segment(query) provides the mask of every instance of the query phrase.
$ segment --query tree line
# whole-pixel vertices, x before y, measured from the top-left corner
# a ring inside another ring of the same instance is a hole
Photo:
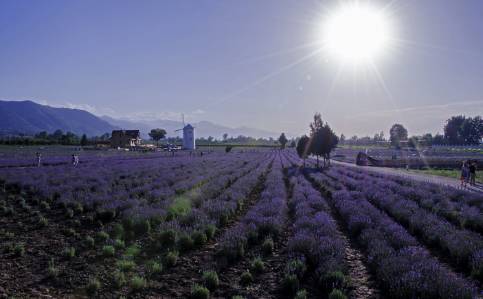
[[[85,146],[95,144],[101,142],[107,142],[110,138],[110,134],[106,133],[100,136],[87,137],[87,134],[78,135],[69,131],[64,133],[62,130],[57,130],[52,133],[49,133],[45,131],[40,132],[32,136],[24,135],[21,134],[13,136],[4,136],[0,137],[0,144],[5,145],[76,145]]]
[[[397,148],[404,146],[413,147],[439,145],[479,145],[483,137],[483,120],[481,116],[469,117],[461,115],[449,118],[446,122],[443,128],[443,134],[438,133],[434,135],[430,133],[419,135],[414,135],[409,137],[407,129],[401,124],[394,124],[389,131],[389,138],[386,139],[382,131],[372,138],[368,136],[364,137],[360,137],[354,136],[348,139],[342,134],[340,137],[340,144],[351,145],[378,145],[389,144]]]

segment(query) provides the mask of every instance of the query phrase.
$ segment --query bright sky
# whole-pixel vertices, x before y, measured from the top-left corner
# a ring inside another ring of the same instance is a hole
[[[185,112],[188,121],[208,120],[228,126],[250,126],[277,132],[284,131],[291,135],[305,133],[314,112],[320,112],[338,134],[372,135],[383,129],[386,134],[394,122],[402,122],[412,134],[442,131],[443,122],[452,114],[465,114],[471,116],[483,114],[483,28],[481,24],[482,0],[426,0],[370,1],[374,7],[386,8],[394,28],[392,45],[372,66],[341,68],[340,63],[322,53],[314,56],[317,28],[340,1],[251,0],[241,1],[123,1],[93,0],[71,1],[32,1],[2,0],[0,6],[0,99],[9,100],[31,99],[52,105],[84,108],[100,115],[105,114],[118,117],[180,119],[180,114]]]

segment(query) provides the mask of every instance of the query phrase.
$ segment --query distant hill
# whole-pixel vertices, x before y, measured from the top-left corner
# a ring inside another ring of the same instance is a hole
[[[156,128],[164,128],[167,132],[169,136],[181,136],[181,132],[174,131],[183,127],[182,122],[169,120],[138,120],[134,121],[127,119],[118,119],[106,116],[99,117],[84,110],[67,108],[57,108],[36,103],[32,101],[0,101],[0,135],[15,134],[34,134],[43,131],[51,133],[59,129],[65,132],[69,131],[78,135],[85,134],[89,136],[99,136],[105,133],[109,133],[114,129],[140,129],[143,138],[149,138],[148,134],[151,129]],[[225,132],[230,136],[235,137],[241,135],[259,138],[278,137],[279,133],[271,132],[259,129],[246,127],[232,128],[206,121],[191,123],[196,129],[196,137],[205,137],[212,136],[220,140]]]
[[[9,134],[34,134],[42,131],[46,131],[50,133],[60,128],[64,132],[69,131],[79,135],[84,134],[91,136],[98,136],[108,132],[110,133],[115,127],[106,121],[84,110],[65,108],[56,108],[45,105],[38,104],[31,101],[0,101],[0,134],[4,135]]]
[[[281,134],[259,129],[247,127],[243,127],[233,128],[217,124],[207,121],[202,121],[198,122],[190,123],[195,127],[196,137],[207,137],[211,136],[220,140],[225,132],[230,136],[235,137],[240,135],[258,138],[262,137],[265,138],[271,137],[276,138]],[[182,129],[183,125],[181,121],[164,120],[134,121],[126,119],[117,119],[103,115],[102,118],[114,126],[125,129],[140,129],[143,138],[149,138],[148,134],[151,129],[156,128],[164,128],[167,132],[168,136],[181,136],[181,132],[174,132],[178,129]]]

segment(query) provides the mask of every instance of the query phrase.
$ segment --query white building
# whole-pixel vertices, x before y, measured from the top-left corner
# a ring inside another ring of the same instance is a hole
[[[187,124],[187,125],[183,127],[183,149],[191,150],[195,150],[196,149],[195,140],[195,136],[194,127],[189,124]]]

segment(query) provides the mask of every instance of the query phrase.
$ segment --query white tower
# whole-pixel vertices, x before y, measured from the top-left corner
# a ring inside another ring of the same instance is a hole
[[[195,150],[196,149],[195,140],[195,136],[194,127],[189,124],[187,124],[187,125],[183,127],[183,149],[191,150]]]

